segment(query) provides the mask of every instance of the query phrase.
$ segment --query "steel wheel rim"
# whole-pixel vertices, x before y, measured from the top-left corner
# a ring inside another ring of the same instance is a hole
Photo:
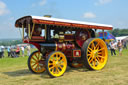
[[[66,58],[64,54],[60,52],[56,52],[52,54],[49,59],[48,64],[48,69],[50,74],[52,74],[52,76],[57,77],[63,75],[63,74],[66,70],[67,66],[67,62]]]
[[[46,61],[42,58],[42,54],[39,52],[37,52],[33,54],[30,60],[30,65],[33,71],[37,73],[40,73],[45,71],[45,65],[40,62],[44,62]]]
[[[87,58],[88,62],[92,69],[97,70],[98,70],[102,69],[105,65],[107,61],[108,56],[107,47],[104,41],[100,39],[96,39],[92,40],[88,46],[87,51]]]

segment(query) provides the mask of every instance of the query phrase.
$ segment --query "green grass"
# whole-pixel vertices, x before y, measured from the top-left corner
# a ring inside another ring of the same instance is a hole
[[[0,59],[0,85],[127,85],[128,83],[128,50],[123,50],[123,54],[122,56],[116,55],[118,56],[110,56],[110,50],[109,53],[109,57],[108,62],[106,66],[103,70],[97,71],[90,71],[85,68],[72,68],[68,67],[67,70],[63,76],[56,78],[50,78],[46,71],[45,72],[41,74],[35,75],[37,74],[32,74],[28,69],[27,65],[27,61],[28,57],[27,56],[23,57],[15,58],[10,58],[6,57],[2,59]],[[7,53],[4,54],[7,55]],[[118,55],[118,52],[117,53]]]

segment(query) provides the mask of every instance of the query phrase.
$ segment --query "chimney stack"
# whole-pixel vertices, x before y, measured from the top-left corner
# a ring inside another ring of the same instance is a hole
[[[44,17],[52,18],[51,17],[51,15],[44,15]]]

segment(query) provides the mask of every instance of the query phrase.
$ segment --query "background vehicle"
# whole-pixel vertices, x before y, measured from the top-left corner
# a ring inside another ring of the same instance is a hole
[[[107,62],[108,56],[107,49],[106,45],[104,41],[98,38],[95,38],[95,32],[98,28],[99,29],[103,30],[103,36],[104,34],[104,30],[112,30],[112,26],[110,25],[99,24],[93,23],[76,21],[61,19],[52,18],[35,16],[26,16],[17,20],[15,24],[16,27],[22,28],[23,39],[22,39],[24,43],[34,44],[33,45],[39,50],[34,52],[29,56],[28,62],[28,66],[30,70],[34,73],[41,73],[47,70],[48,74],[52,77],[57,77],[63,75],[66,70],[67,66],[68,65],[72,67],[79,67],[84,65],[84,66],[90,70],[99,70],[103,68]]]

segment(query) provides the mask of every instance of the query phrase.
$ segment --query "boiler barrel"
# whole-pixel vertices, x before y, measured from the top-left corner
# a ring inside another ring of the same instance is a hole
[[[55,50],[56,48],[56,43],[52,42],[53,43],[40,43],[41,47],[41,48],[45,48],[47,50]]]
[[[66,43],[57,43],[53,42],[51,43],[43,43],[39,44],[41,45],[41,48],[45,48],[46,50],[59,51],[65,51],[67,49],[74,49],[75,47],[76,46],[72,43],[64,44]]]

